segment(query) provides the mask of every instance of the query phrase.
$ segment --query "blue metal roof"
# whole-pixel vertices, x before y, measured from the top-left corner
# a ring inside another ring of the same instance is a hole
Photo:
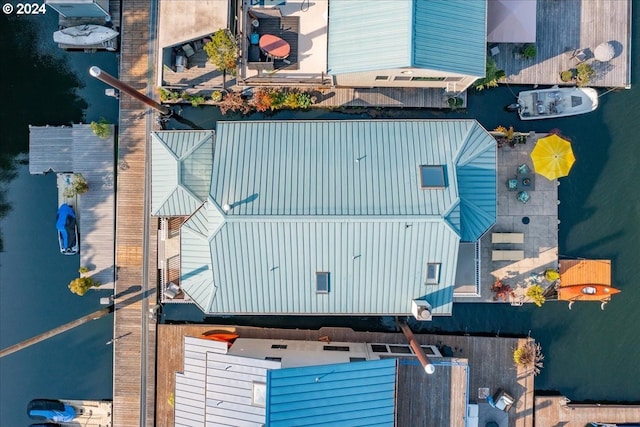
[[[373,1],[331,0],[329,8],[328,42],[328,73],[333,74],[379,70],[412,66],[412,29],[413,7],[412,1],[377,0]]]
[[[219,122],[213,157],[210,198],[184,225],[181,250],[183,290],[207,313],[409,314],[411,300],[422,297],[431,303],[434,314],[450,314],[460,240],[481,236],[495,221],[496,187],[495,140],[473,120],[438,120],[386,121]],[[419,165],[443,165],[446,176],[447,187],[434,189],[420,188]],[[440,263],[440,284],[424,286],[427,263]],[[329,293],[316,293],[315,272],[329,272]]]
[[[209,190],[211,171],[214,131],[159,131],[151,133],[152,141],[151,145],[152,169],[152,215],[161,216],[177,216],[190,215],[206,200]]]
[[[271,427],[336,426],[344,427],[359,426],[394,426],[396,383],[396,359],[384,359],[384,360],[272,370],[268,371],[267,384],[266,425]]]
[[[486,30],[487,0],[430,0],[426,1],[414,0],[413,33],[413,63],[416,67],[436,70],[459,74],[481,77],[485,76],[486,66]]]
[[[412,67],[480,77],[485,76],[486,58],[486,0],[411,0],[407,1],[379,0],[364,2],[349,0],[331,0],[329,10],[328,43],[328,73],[338,74]]]

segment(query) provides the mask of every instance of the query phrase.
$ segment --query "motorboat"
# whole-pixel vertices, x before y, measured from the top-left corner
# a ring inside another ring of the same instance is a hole
[[[607,285],[593,284],[585,284],[581,285],[559,286],[557,289],[559,300],[572,301],[605,301],[611,298],[611,296],[620,292],[620,290]]]
[[[92,46],[101,45],[117,37],[119,33],[111,28],[99,25],[91,24],[86,24],[77,26],[69,27],[54,32],[53,37],[54,42],[59,44],[82,47],[83,46]]]
[[[596,90],[592,88],[570,87],[563,87],[553,86],[552,88],[544,89],[539,89],[520,92],[516,103],[509,105],[506,109],[517,111],[521,120],[532,120],[558,118],[588,113],[595,110],[598,106],[598,94]]]
[[[56,216],[56,227],[58,234],[60,252],[65,255],[74,255],[78,253],[79,249],[78,231],[75,212],[71,206],[65,203],[60,206]]]
[[[98,401],[84,400],[32,399],[27,406],[27,414],[31,420],[35,420],[39,422],[38,426],[46,425],[65,426],[108,427],[112,425],[111,417],[112,411],[112,402],[107,400]]]

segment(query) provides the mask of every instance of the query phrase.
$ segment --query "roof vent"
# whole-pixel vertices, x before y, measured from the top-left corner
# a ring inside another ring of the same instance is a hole
[[[411,309],[412,314],[417,320],[424,321],[428,321],[432,320],[432,312],[431,314],[432,307],[427,301],[423,300],[412,300]]]

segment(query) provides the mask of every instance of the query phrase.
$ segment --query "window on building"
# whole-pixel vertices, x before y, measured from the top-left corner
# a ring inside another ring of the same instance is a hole
[[[395,76],[394,79],[394,81],[410,81],[411,79],[411,77],[409,76]]]
[[[283,359],[280,357],[274,357],[269,356],[265,357],[265,360],[276,361],[280,361]]]
[[[445,178],[444,165],[421,165],[419,169],[420,169],[420,182],[422,188],[444,188],[446,185]]]
[[[366,358],[362,357],[350,357],[349,360],[351,362],[359,362],[366,361]]]
[[[457,82],[462,80],[464,78],[460,77],[447,77],[446,76],[445,81],[450,82]]]
[[[444,81],[445,79],[445,77],[431,77],[421,76],[417,76],[410,79],[413,81]]]
[[[316,272],[316,293],[328,293],[329,291],[329,272]]]
[[[396,354],[411,354],[412,352],[409,346],[401,345],[389,345],[390,352]]]
[[[252,406],[266,407],[266,384],[262,382],[258,382],[254,381],[252,385]]]
[[[388,351],[387,346],[382,344],[372,344],[371,347],[373,352],[380,353],[387,353]]]
[[[349,351],[349,346],[339,346],[325,345],[324,347],[323,345],[323,350],[328,351]]]
[[[425,284],[438,284],[439,282],[440,268],[441,263],[427,263],[427,268]]]
[[[375,79],[377,81],[387,81],[389,78],[389,76],[376,76]]]
[[[287,345],[285,344],[274,344],[270,347],[273,349],[287,349]]]

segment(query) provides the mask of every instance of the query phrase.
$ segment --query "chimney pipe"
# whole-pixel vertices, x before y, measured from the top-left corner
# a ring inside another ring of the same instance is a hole
[[[170,109],[158,103],[152,99],[142,94],[129,85],[117,79],[96,66],[92,66],[89,70],[90,75],[113,87],[135,98],[164,115],[170,115]]]
[[[410,345],[416,355],[421,363],[424,369],[427,374],[433,374],[435,371],[435,367],[429,360],[424,352],[422,348],[416,340],[411,330],[406,323],[402,321],[398,321],[398,324],[402,330]]]

